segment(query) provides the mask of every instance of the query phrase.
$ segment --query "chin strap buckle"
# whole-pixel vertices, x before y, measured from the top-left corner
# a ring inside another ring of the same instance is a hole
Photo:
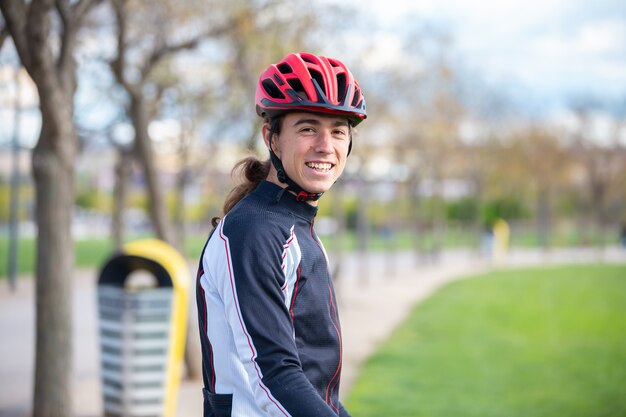
[[[308,193],[304,191],[300,191],[296,196],[296,200],[300,202],[313,201],[315,201],[319,199],[323,193]]]

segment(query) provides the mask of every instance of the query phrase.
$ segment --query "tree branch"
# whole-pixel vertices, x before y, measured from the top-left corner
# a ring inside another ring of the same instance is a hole
[[[102,0],[79,0],[72,8],[74,17],[77,22],[82,20],[92,6],[94,6]]]
[[[73,73],[73,69],[69,67],[73,66],[73,51],[76,39],[75,33],[76,27],[74,24],[74,20],[68,0],[55,0],[55,3],[58,14],[62,23],[61,40],[61,47],[57,62],[58,75],[63,86],[64,90],[69,88],[71,90],[72,86],[68,86],[64,74]]]
[[[131,92],[133,88],[126,78],[124,71],[126,63],[126,14],[124,0],[113,0],[111,2],[117,24],[117,52],[116,56],[109,64],[112,71],[118,82],[126,91]]]
[[[0,30],[0,50],[1,50],[4,43],[4,42],[9,35],[9,32],[7,27],[4,24]]]
[[[20,0],[2,0],[0,3],[0,9],[5,21],[5,25],[2,32],[6,31],[11,36],[21,62],[26,68],[30,68],[31,62],[25,30],[26,26],[26,12],[27,8],[24,2]]]
[[[60,17],[64,27],[67,27],[71,21],[72,17],[71,9],[68,0],[55,0],[55,4]]]
[[[77,40],[76,32],[81,25],[82,20],[89,9],[95,2],[91,0],[83,0],[71,7],[69,0],[55,0],[56,8],[63,25],[62,35],[61,50],[57,62],[57,66],[63,87],[68,91],[72,91],[75,87],[74,85],[69,85],[68,80],[64,79],[63,74],[73,73],[75,64],[74,57],[74,50]]]
[[[162,59],[179,51],[192,49],[196,47],[200,40],[200,36],[195,38],[175,45],[166,45],[153,51],[151,55],[144,65],[141,71],[141,79],[144,80],[146,79],[152,70]]]
[[[37,85],[41,88],[44,84],[49,87],[50,75],[54,70],[54,59],[48,43],[51,23],[49,16],[49,11],[54,5],[51,0],[32,0],[26,13],[27,23],[24,30],[26,46],[30,60],[29,59],[30,68],[27,67],[31,76]]]
[[[172,45],[165,45],[160,48],[154,50],[150,57],[144,65],[141,71],[141,79],[145,80],[149,75],[152,70],[160,61],[168,56],[180,51],[194,49],[203,40],[207,38],[220,36],[226,33],[232,27],[232,22],[228,21],[222,25],[215,27],[188,40]]]

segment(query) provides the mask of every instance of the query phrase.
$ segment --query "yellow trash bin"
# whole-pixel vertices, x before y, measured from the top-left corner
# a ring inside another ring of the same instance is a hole
[[[181,377],[187,325],[189,278],[190,271],[183,256],[172,247],[164,242],[156,239],[146,239],[124,245],[122,252],[111,257],[102,268],[98,282],[98,299],[102,392],[105,417],[140,417],[157,416],[170,417],[174,415],[176,400]]]

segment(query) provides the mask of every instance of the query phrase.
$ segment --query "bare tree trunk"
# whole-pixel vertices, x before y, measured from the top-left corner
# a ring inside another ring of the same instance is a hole
[[[435,263],[439,261],[440,254],[444,246],[446,230],[445,225],[445,207],[443,201],[443,182],[442,175],[440,171],[441,164],[436,164],[436,172],[435,177],[434,192],[431,198],[432,231],[432,241],[430,249],[430,262]]]
[[[173,215],[175,230],[176,235],[184,250],[185,245],[185,236],[186,220],[185,216],[186,206],[186,193],[192,168],[190,166],[190,153],[192,148],[193,132],[194,128],[183,123],[180,136],[178,153],[180,160],[180,170],[177,176],[176,187],[176,203]]]
[[[183,132],[180,141],[181,145],[179,152],[181,163],[181,170],[177,179],[176,192],[177,196],[174,214],[174,223],[176,230],[176,235],[184,255],[185,231],[185,208],[186,204],[185,197],[189,174],[189,154],[191,147],[191,135]],[[197,314],[195,314],[195,307],[192,302],[191,309],[187,325],[186,341],[184,355],[184,359],[186,370],[186,378],[193,380],[199,380],[202,376],[202,356],[201,347],[198,330],[198,325]],[[190,288],[195,288],[195,277],[191,276],[191,283]]]
[[[135,129],[135,147],[136,155],[143,169],[149,201],[149,215],[156,234],[158,238],[180,249],[180,245],[174,235],[173,227],[168,216],[162,188],[159,186],[158,173],[155,164],[155,159],[151,141],[148,131],[148,116],[145,107],[144,100],[139,96],[131,95],[131,105],[130,112],[133,125]]]
[[[184,359],[186,370],[186,378],[192,380],[199,380],[202,376],[202,360],[201,343],[199,338],[197,313],[192,302],[191,309],[188,316],[186,342],[184,354]]]
[[[408,189],[408,195],[412,211],[413,231],[414,229],[413,238],[413,250],[415,258],[415,265],[417,266],[421,264],[423,259],[422,258],[421,244],[423,231],[421,214],[420,209],[420,200],[418,188],[419,184],[419,180],[417,174],[413,174],[409,179],[407,183]]]
[[[397,260],[396,251],[397,229],[398,220],[395,216],[394,210],[389,210],[388,213],[389,217],[383,226],[383,230],[381,230],[382,237],[386,245],[385,251],[386,255],[386,265],[385,270],[389,277],[395,277],[397,274]]]
[[[345,261],[344,248],[343,248],[346,232],[346,215],[342,199],[344,186],[341,182],[337,182],[333,187],[334,188],[333,199],[334,197],[332,213],[337,223],[337,228],[335,234],[332,258],[334,261],[334,266],[332,270],[332,279],[336,282],[340,282]]]
[[[177,176],[176,185],[176,202],[173,213],[173,221],[176,235],[178,240],[181,244],[181,247],[184,248],[185,236],[185,211],[186,201],[185,196],[186,192],[188,171],[186,164],[184,162],[181,171]],[[186,156],[183,157],[187,160]]]
[[[21,107],[21,85],[19,77],[20,68],[15,69],[14,82],[16,90],[12,147],[12,160],[10,186],[9,242],[8,260],[7,264],[8,266],[7,270],[9,281],[10,289],[15,292],[17,273],[18,246],[19,232],[19,202],[20,180],[20,168],[19,164],[20,152],[19,135],[22,110]]]
[[[124,216],[127,203],[128,191],[128,187],[131,177],[132,171],[133,155],[131,151],[122,147],[118,147],[118,160],[115,169],[115,180],[113,206],[111,230],[115,250],[120,251],[123,245],[124,237]]]
[[[599,255],[602,256],[605,248],[605,243],[604,234],[606,226],[606,199],[607,189],[605,181],[597,181],[592,184],[591,190],[592,198],[592,208],[593,212],[595,233],[592,234],[592,243],[594,246],[597,241]]]
[[[539,191],[537,202],[537,236],[540,247],[545,250],[549,249],[550,243],[550,235],[551,223],[549,191],[544,188]]]
[[[484,229],[482,222],[483,196],[484,183],[483,174],[477,171],[472,174],[471,177],[473,179],[474,189],[472,196],[475,201],[475,207],[476,213],[469,226],[473,237],[472,242],[475,242],[476,256],[480,256],[482,247],[481,246],[483,237]]]
[[[72,399],[71,384],[73,358],[72,349],[72,295],[74,252],[71,225],[74,200],[74,172],[78,141],[73,119],[73,100],[76,87],[76,63],[74,57],[77,31],[92,2],[88,0],[72,1],[33,0],[29,2],[2,0],[0,6],[5,22],[21,61],[37,87],[42,120],[40,136],[33,152],[32,161],[36,193],[36,219],[38,228],[36,265],[36,337],[33,412],[35,417],[63,417],[72,415]],[[53,15],[57,18],[54,26],[52,22]]]
[[[370,225],[368,216],[369,198],[369,186],[366,180],[362,178],[359,181],[359,198],[356,206],[357,214],[357,250],[361,258],[358,263],[359,265],[360,284],[367,285],[370,279],[369,250],[369,234]]]
[[[71,414],[72,407],[71,382],[73,355],[72,348],[72,294],[74,254],[73,240],[71,234],[71,224],[74,191],[72,162],[62,159],[42,136],[33,154],[33,171],[36,188],[36,215],[38,222],[36,285],[36,353],[34,397],[34,417],[53,416],[67,416]],[[42,132],[58,130],[46,120],[42,124]]]
[[[34,399],[34,416],[70,416],[72,407],[71,382],[73,363],[72,338],[72,308],[74,249],[71,227],[74,202],[74,170],[78,144],[77,134],[73,121],[73,99],[74,85],[57,85],[54,74],[48,74],[51,78],[40,75],[38,84],[42,122],[41,133],[32,157],[33,173],[36,191],[36,215],[38,228],[36,265],[36,357]]]

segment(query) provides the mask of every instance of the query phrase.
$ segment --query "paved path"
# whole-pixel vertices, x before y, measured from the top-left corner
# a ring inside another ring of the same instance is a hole
[[[436,263],[423,261],[418,264],[411,253],[400,253],[391,257],[381,254],[375,254],[365,257],[354,254],[346,255],[341,276],[336,285],[344,338],[344,363],[342,379],[342,398],[348,392],[361,364],[406,316],[415,304],[449,281],[500,266],[510,266],[586,262],[626,262],[626,249],[608,248],[603,252],[581,249],[552,251],[548,253],[533,251],[512,251],[502,265],[494,265],[482,259],[475,253],[464,251],[444,253]],[[21,279],[15,293],[9,292],[7,282],[0,282],[0,374],[0,417],[24,417],[29,415],[31,407],[34,354],[34,327],[33,280]],[[74,292],[74,387],[76,391],[74,408],[76,417],[95,417],[101,415],[102,405],[100,394],[97,323],[95,300],[96,273],[92,271],[77,271]],[[201,416],[201,384],[196,381],[182,381],[176,416]]]

